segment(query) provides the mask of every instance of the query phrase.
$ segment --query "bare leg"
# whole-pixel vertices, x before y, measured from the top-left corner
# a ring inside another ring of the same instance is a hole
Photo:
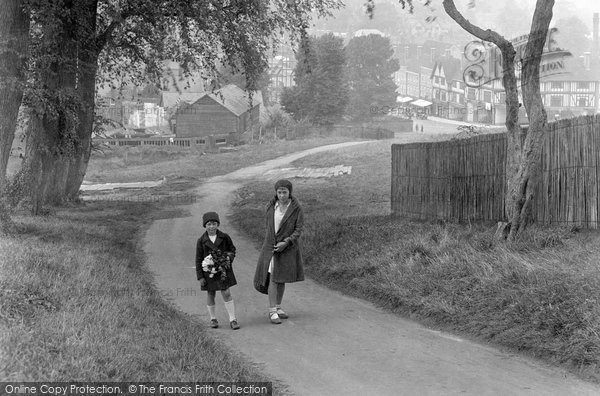
[[[278,289],[277,284],[270,279],[269,282],[268,291],[269,303],[269,307],[273,308],[277,305],[278,293]]]
[[[208,291],[207,294],[207,305],[210,306],[214,306],[215,304],[215,298],[216,292],[214,291]]]
[[[277,283],[277,297],[276,299],[277,305],[281,305],[281,304],[285,290],[285,283]]]
[[[211,327],[215,328],[218,327],[218,322],[217,322],[215,310],[216,310],[215,303],[215,298],[216,292],[214,291],[208,291],[207,294],[207,308],[209,312],[211,319]]]
[[[221,292],[224,302],[227,302],[232,300],[232,297],[229,289],[225,289],[227,290],[222,290]]]

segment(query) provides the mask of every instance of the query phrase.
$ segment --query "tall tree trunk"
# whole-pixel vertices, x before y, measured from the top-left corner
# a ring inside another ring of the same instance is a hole
[[[79,96],[82,102],[79,114],[80,123],[77,133],[77,143],[69,166],[66,187],[66,196],[68,200],[76,200],[87,169],[91,153],[95,111],[95,81],[98,68],[98,59],[100,52],[100,44],[96,40],[96,21],[98,0],[86,0],[85,4],[82,4],[89,35],[81,39],[83,49],[79,53]]]
[[[533,201],[533,194],[538,184],[542,137],[546,126],[546,114],[543,108],[539,82],[539,67],[555,0],[537,0],[530,33],[524,56],[521,79],[521,84],[524,102],[529,118],[529,130],[523,130],[518,123],[519,104],[518,95],[518,88],[515,70],[515,51],[512,43],[490,29],[485,30],[469,22],[456,8],[453,0],[442,0],[445,12],[465,30],[482,40],[494,43],[501,50],[503,69],[503,81],[506,94],[507,115],[506,113],[507,141],[505,212],[510,224],[509,239],[513,239],[527,224],[531,219],[531,208]]]
[[[61,57],[64,65],[57,70],[59,88],[61,95],[58,105],[58,138],[55,157],[53,163],[52,173],[50,175],[49,185],[43,200],[44,204],[55,205],[62,205],[67,199],[67,181],[70,164],[74,157],[77,140],[77,132],[80,128],[79,111],[81,105],[77,88],[78,78],[76,70],[78,66],[78,42],[74,30],[75,21],[65,24],[64,34],[65,40],[61,49]],[[73,111],[77,116],[70,115]]]
[[[0,0],[0,228],[4,231],[9,231],[13,226],[7,209],[2,199],[5,188],[7,167],[17,124],[19,109],[22,101],[24,85],[24,70],[29,38],[29,16],[24,12],[22,0]]]
[[[88,41],[89,37],[94,37],[97,0],[83,1],[76,2],[67,0],[64,4],[64,12],[60,17],[61,24],[58,33],[48,45],[57,52],[47,71],[40,73],[39,85],[48,88],[49,95],[46,99],[51,105],[50,109],[45,109],[42,114],[34,114],[38,119],[32,126],[31,131],[41,136],[30,136],[28,140],[27,161],[27,171],[32,173],[27,179],[30,184],[29,190],[31,196],[33,213],[38,213],[43,205],[60,205],[68,199],[70,169],[77,158],[82,125],[82,108],[81,87],[83,76],[81,62],[81,55],[89,50],[79,44]],[[89,6],[90,1],[95,5],[90,14],[84,7]],[[93,26],[87,26],[91,14]],[[93,72],[95,77],[95,67]]]
[[[23,95],[24,81],[24,70],[27,51],[29,32],[29,18],[23,9],[23,0],[0,0],[0,192],[4,190],[7,165],[14,137],[18,118],[18,114]]]
[[[33,213],[38,214],[44,205],[55,205],[63,203],[62,193],[64,189],[65,171],[69,157],[69,135],[65,136],[66,123],[64,106],[69,104],[60,99],[70,96],[68,91],[62,88],[60,68],[68,66],[58,62],[53,62],[46,72],[42,73],[40,80],[36,83],[48,88],[49,96],[45,98],[50,104],[48,108],[32,109],[29,119],[26,144],[26,151],[24,169],[28,174],[23,176],[27,185],[26,189],[31,199]]]
[[[48,132],[51,130],[56,130],[56,128],[50,128],[49,121],[44,119],[44,115],[32,109],[29,111],[27,127],[25,160],[19,176],[21,185],[25,186],[26,193],[29,197],[31,202],[31,210],[33,214],[39,214],[43,206],[48,186],[52,168],[54,156],[52,149],[54,146],[54,141],[53,136]]]
[[[541,154],[543,135],[547,128],[547,116],[540,93],[539,68],[549,29],[549,25],[553,15],[554,0],[537,0],[528,41],[526,46],[522,63],[522,71],[521,80],[523,101],[528,115],[529,125],[521,146],[520,159],[517,172],[511,173],[509,196],[512,209],[510,220],[511,224],[509,239],[513,239],[532,219],[532,207],[534,198],[534,193],[540,181]]]
[[[96,67],[94,70],[84,74],[81,79],[82,101],[82,108],[80,112],[80,126],[78,130],[78,140],[72,160],[70,161],[66,183],[66,198],[71,201],[76,200],[87,169],[91,153],[92,145],[92,137],[94,124],[95,96],[95,81]],[[97,56],[95,61],[97,62]]]

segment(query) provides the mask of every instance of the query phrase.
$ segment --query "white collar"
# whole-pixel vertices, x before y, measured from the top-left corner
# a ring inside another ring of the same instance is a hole
[[[279,200],[276,201],[275,208],[280,208],[278,207],[286,208],[290,205],[291,201],[291,199],[290,199],[287,204],[283,205]]]

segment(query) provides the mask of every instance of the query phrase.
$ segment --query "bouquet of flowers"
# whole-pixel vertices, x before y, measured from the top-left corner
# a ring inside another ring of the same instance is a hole
[[[220,281],[225,281],[227,277],[226,270],[230,268],[231,262],[229,256],[218,249],[217,251],[211,251],[211,253],[205,257],[202,263],[203,271],[208,273],[210,279],[216,276],[220,277]]]

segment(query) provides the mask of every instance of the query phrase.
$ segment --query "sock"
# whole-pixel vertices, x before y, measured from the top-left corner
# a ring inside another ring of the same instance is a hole
[[[236,320],[235,314],[235,310],[234,303],[233,299],[227,302],[224,302],[225,307],[229,316],[230,321]]]
[[[216,319],[215,309],[216,307],[215,305],[209,306],[211,305],[207,305],[207,306],[211,319]]]
[[[269,307],[269,315],[273,314],[271,313],[276,313],[277,309],[276,307]]]

